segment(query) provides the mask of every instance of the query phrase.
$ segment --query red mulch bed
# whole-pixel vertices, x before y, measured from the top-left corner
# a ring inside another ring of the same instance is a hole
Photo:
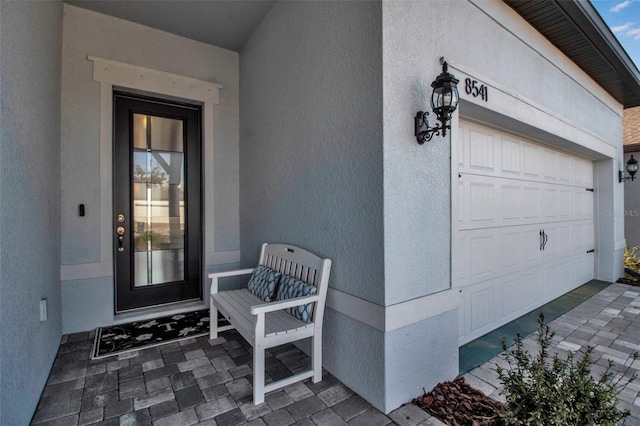
[[[628,278],[624,277],[626,278],[620,278],[615,282],[640,287],[640,281],[634,279]]]
[[[450,426],[504,426],[504,422],[498,414],[504,410],[504,405],[486,396],[481,392],[471,387],[465,382],[463,377],[459,376],[452,381],[440,383],[430,392],[412,401],[415,404],[433,416]]]

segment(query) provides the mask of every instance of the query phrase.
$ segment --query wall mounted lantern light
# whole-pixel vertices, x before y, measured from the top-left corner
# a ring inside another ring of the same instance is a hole
[[[439,135],[446,136],[446,130],[451,128],[450,121],[453,113],[456,109],[459,101],[459,96],[457,88],[458,79],[448,72],[448,65],[446,61],[443,64],[443,71],[431,84],[433,91],[431,99],[431,107],[437,118],[441,124],[434,127],[429,127],[428,118],[429,112],[419,111],[415,118],[415,135],[419,144],[423,144],[432,139],[434,135]]]
[[[638,170],[638,161],[631,155],[630,159],[626,162],[626,166],[625,169],[629,174],[628,178],[624,176],[624,172],[620,171],[619,172],[619,182],[621,182],[629,180],[633,181],[635,179],[635,175]]]

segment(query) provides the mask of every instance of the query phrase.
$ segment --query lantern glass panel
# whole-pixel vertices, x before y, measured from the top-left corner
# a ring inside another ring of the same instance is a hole
[[[439,109],[443,106],[444,102],[444,100],[442,94],[442,88],[437,88],[433,90],[431,101],[432,109],[435,111]]]

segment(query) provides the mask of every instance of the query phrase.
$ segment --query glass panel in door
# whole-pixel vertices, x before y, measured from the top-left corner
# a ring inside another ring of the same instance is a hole
[[[134,140],[132,179],[134,238],[135,243],[134,268],[134,284],[137,287],[184,280],[184,255],[185,225],[184,202],[185,201],[183,124],[181,120],[138,114],[133,114]]]

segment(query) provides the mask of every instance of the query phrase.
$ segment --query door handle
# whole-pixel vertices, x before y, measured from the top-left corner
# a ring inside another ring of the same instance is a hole
[[[539,231],[540,239],[540,251],[544,251],[547,243],[548,243],[548,236],[545,232],[543,228]]]
[[[540,246],[539,250],[541,251],[543,250],[544,242],[543,230],[541,228],[539,232],[540,240]]]
[[[124,252],[123,243],[123,236],[125,233],[125,229],[123,226],[119,226],[116,228],[116,232],[118,236],[118,252]]]

